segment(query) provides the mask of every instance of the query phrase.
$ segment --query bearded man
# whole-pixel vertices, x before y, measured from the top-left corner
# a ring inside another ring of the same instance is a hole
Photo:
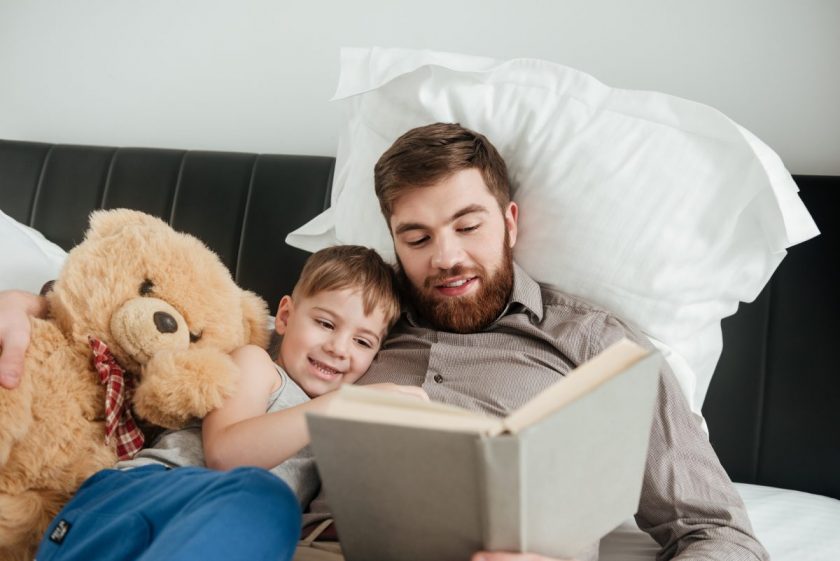
[[[438,123],[407,131],[382,155],[375,168],[375,191],[393,239],[407,303],[400,320],[361,383],[394,382],[422,387],[431,399],[498,416],[507,415],[552,383],[624,336],[650,348],[650,342],[634,328],[607,311],[560,292],[542,287],[513,262],[512,249],[517,239],[518,206],[511,199],[506,164],[486,137],[458,125]],[[744,505],[718,460],[667,364],[662,372],[640,502],[635,518],[640,528],[650,534],[662,547],[660,559],[751,560],[769,558],[754,536]],[[477,552],[472,561],[544,560],[531,554]],[[581,558],[596,559],[598,548],[595,543]],[[405,510],[410,524],[410,504]]]

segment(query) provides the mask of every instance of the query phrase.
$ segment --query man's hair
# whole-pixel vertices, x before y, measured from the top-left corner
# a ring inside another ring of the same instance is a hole
[[[478,169],[485,183],[503,211],[510,201],[510,185],[504,160],[486,137],[455,123],[435,123],[410,130],[397,139],[389,149],[385,151],[376,164],[374,170],[375,192],[386,221],[390,222],[394,201],[408,190],[432,185],[463,169]]]
[[[362,295],[364,313],[369,314],[378,308],[384,312],[388,329],[393,326],[400,314],[400,301],[394,269],[383,260],[375,250],[355,245],[339,245],[320,250],[309,257],[304,266],[292,294],[293,299],[310,297],[325,291],[341,290],[349,288],[358,289]]]

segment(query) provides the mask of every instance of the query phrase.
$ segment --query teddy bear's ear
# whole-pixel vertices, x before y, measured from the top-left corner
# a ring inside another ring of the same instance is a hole
[[[268,327],[268,307],[264,300],[252,292],[242,290],[241,301],[244,327],[246,338],[248,343],[253,344],[265,349],[267,347],[270,335]]]
[[[126,226],[131,225],[142,225],[165,224],[162,220],[145,213],[129,209],[114,209],[112,210],[98,210],[91,213],[89,219],[89,229],[86,235],[86,239],[92,239],[103,238],[115,234]]]

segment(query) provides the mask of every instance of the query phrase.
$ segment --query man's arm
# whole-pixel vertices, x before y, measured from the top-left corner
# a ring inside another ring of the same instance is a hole
[[[663,547],[658,559],[738,561],[765,561],[770,557],[754,536],[744,504],[713,450],[698,418],[692,413],[675,377],[666,363],[663,367],[651,431],[649,448],[638,512],[635,517],[639,527],[653,537]],[[600,333],[593,335],[593,344],[606,346],[625,335],[650,349],[651,345],[645,337],[609,316]]]
[[[46,300],[42,297],[22,291],[2,291],[0,295],[0,387],[8,389],[16,388],[22,375],[25,352],[29,344],[31,327],[29,316],[42,317],[46,312]]]

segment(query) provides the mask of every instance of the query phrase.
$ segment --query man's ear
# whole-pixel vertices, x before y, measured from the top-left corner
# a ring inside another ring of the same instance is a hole
[[[289,295],[286,295],[281,298],[275,318],[275,331],[280,335],[284,335],[287,329],[289,319],[294,311],[294,303],[292,299]]]
[[[515,202],[511,201],[508,206],[507,210],[504,213],[504,221],[509,234],[510,245],[511,249],[516,243],[518,230],[518,207]]]

